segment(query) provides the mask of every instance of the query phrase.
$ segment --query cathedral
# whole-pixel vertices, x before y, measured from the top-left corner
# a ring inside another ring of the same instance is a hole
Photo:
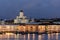
[[[18,16],[14,19],[14,23],[29,23],[29,20],[31,19],[26,18],[28,17],[24,15],[24,11],[22,10],[20,10],[19,15],[20,16]]]

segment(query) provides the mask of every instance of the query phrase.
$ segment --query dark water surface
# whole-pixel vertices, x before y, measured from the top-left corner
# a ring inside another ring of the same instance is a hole
[[[60,40],[60,33],[56,33],[48,34],[44,34],[40,35],[36,34],[27,34],[21,35],[23,34],[16,34],[18,35],[14,34],[10,34],[8,33],[6,34],[0,34],[0,40]]]

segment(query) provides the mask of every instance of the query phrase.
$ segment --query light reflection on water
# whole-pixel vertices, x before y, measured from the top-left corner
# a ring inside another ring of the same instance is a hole
[[[14,34],[0,34],[0,40],[60,40],[60,33],[54,33],[50,34],[40,34],[42,35],[34,34],[27,34],[21,35],[23,34],[16,34],[18,35]]]

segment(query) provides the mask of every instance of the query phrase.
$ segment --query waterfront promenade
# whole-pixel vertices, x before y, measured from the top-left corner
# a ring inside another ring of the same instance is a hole
[[[0,25],[0,33],[55,33],[60,32],[60,25],[41,25],[31,24],[28,24],[24,25]]]

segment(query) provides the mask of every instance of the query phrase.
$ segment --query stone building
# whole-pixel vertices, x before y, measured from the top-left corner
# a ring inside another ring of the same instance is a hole
[[[19,14],[20,15],[15,18],[17,19],[14,19],[14,23],[29,23],[29,19],[26,17],[28,16],[24,16],[24,13],[22,9]]]

